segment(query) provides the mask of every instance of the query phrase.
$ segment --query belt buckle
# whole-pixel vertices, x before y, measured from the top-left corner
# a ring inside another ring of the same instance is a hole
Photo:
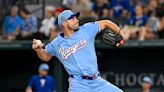
[[[89,79],[88,75],[87,77],[86,75],[86,79]]]
[[[87,75],[87,79],[92,80],[96,79],[96,75],[94,74],[93,76],[89,76],[89,78]]]
[[[92,79],[96,79],[96,75],[93,75]]]
[[[83,79],[92,80],[96,79],[97,77],[97,75],[95,74],[92,76],[82,76]],[[98,76],[99,76],[99,75],[98,74]]]

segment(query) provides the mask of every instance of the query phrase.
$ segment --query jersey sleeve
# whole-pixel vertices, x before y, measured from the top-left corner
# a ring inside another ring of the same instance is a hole
[[[54,91],[56,91],[56,83],[54,79],[52,78],[51,86],[51,90]]]
[[[98,22],[92,22],[84,24],[84,28],[86,32],[86,34],[89,38],[94,39],[96,36],[99,31],[100,33],[100,27]]]
[[[9,16],[5,17],[3,24],[3,29],[6,30],[7,30],[9,23]]]
[[[52,56],[56,56],[55,47],[53,43],[53,42],[49,43],[45,46],[45,48],[46,52],[50,55]]]
[[[33,86],[33,84],[34,78],[32,77],[29,82],[27,87],[28,87],[32,88]]]

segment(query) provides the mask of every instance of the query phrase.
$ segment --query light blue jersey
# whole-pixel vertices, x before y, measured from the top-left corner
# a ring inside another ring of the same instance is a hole
[[[99,75],[97,62],[97,58],[95,50],[94,41],[96,36],[100,29],[99,22],[90,22],[92,23],[87,23],[79,27],[79,29],[68,38],[64,38],[64,33],[59,34],[57,38],[55,38],[52,42],[47,45],[46,45],[45,49],[47,52],[49,54],[58,58],[64,66],[69,75],[70,75],[69,80],[69,88],[68,92],[124,92],[109,82],[106,82],[108,81],[102,79]],[[80,13],[79,12],[75,13],[69,10],[66,10],[59,14],[58,19],[58,23],[59,27],[61,27],[63,22],[73,17],[78,17]]]
[[[69,75],[92,75],[98,72],[97,58],[96,56],[94,42],[96,36],[99,31],[99,23],[97,22],[90,22],[92,23],[87,23],[79,27],[79,30],[77,31],[68,38],[64,38],[63,35],[64,35],[63,33],[59,34],[57,38],[52,41],[52,42],[47,45],[46,45],[45,49],[50,55],[55,56],[59,59],[64,66]]]

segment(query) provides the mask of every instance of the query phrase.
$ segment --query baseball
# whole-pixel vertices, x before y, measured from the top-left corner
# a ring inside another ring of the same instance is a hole
[[[42,40],[36,40],[36,45],[39,46],[43,46],[42,42],[40,41]]]

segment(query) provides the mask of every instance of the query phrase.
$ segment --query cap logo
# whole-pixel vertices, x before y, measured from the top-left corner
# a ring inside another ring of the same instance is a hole
[[[62,21],[65,21],[65,19],[63,15],[62,17]]]

